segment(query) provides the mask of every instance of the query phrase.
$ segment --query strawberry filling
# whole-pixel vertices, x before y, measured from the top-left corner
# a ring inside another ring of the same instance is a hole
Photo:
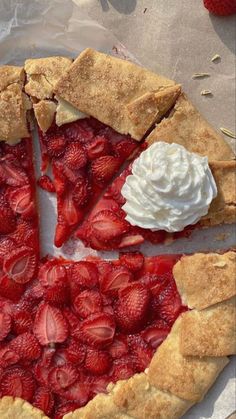
[[[9,395],[27,400],[53,418],[60,419],[67,413],[84,405],[98,393],[105,392],[108,384],[131,376],[146,369],[155,351],[168,334],[174,321],[186,308],[182,303],[171,271],[180,256],[165,256],[145,257],[139,252],[121,254],[118,260],[106,261],[93,257],[77,262],[47,257],[41,261],[37,278],[26,282],[13,275],[9,282],[2,282],[0,291],[0,396]],[[12,286],[20,287],[13,299],[10,291]],[[17,270],[17,276],[26,266],[22,261]]]
[[[94,207],[89,215],[78,228],[75,233],[76,237],[83,241],[86,247],[90,247],[96,250],[117,250],[141,244],[146,240],[154,244],[162,243],[182,237],[189,237],[192,231],[197,226],[188,226],[183,231],[171,234],[161,230],[154,232],[148,229],[132,226],[129,222],[125,220],[126,214],[122,207],[125,202],[125,198],[121,195],[121,190],[126,180],[127,176],[131,174],[131,164],[119,175],[107,189],[105,193]]]
[[[35,202],[35,181],[33,163],[32,138],[27,138],[21,140],[18,144],[11,146],[3,142],[0,143],[0,296],[14,301],[19,299],[25,290],[25,284],[32,280],[36,276],[39,256],[38,220]]]
[[[92,118],[88,118],[71,123],[58,127],[54,123],[45,134],[39,130],[42,160],[42,171],[43,175],[38,181],[39,186],[50,192],[56,191],[57,197],[57,223],[54,242],[57,247],[61,247],[75,229],[83,220],[85,216],[97,200],[98,197],[114,176],[127,158],[132,154],[137,147],[137,143],[129,137],[117,133],[107,126]],[[46,173],[51,163],[54,178],[53,182],[46,174]],[[119,234],[124,233],[126,230],[123,221],[119,227]],[[103,222],[103,228],[100,224],[100,228],[107,229]]]

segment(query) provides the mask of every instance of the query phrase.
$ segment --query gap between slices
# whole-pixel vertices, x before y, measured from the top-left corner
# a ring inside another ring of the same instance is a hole
[[[123,379],[127,379],[137,373],[144,371],[148,366],[156,349],[166,337],[176,319],[187,307],[183,305],[171,271],[181,255],[145,257],[139,252],[121,254],[119,260],[109,262],[93,257],[77,262],[47,257],[41,261],[37,278],[29,281],[17,298],[12,298],[12,291],[2,285],[0,289],[0,305],[1,309],[0,322],[0,395],[17,396],[29,401],[48,415],[57,419],[62,418],[61,412],[66,413],[84,405],[98,393],[105,392],[108,384]]]

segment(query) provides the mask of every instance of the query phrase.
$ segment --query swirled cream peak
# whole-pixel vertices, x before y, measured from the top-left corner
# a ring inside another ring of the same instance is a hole
[[[153,231],[162,230],[169,232],[175,232],[183,230],[186,226],[194,224],[198,222],[200,218],[207,214],[210,204],[217,194],[217,189],[214,178],[209,167],[207,157],[202,157],[194,153],[189,152],[182,146],[174,143],[170,144],[163,142],[155,142],[134,161],[132,168],[132,174],[128,176],[121,192],[127,202],[122,207],[126,214],[126,219],[131,225],[149,229]]]

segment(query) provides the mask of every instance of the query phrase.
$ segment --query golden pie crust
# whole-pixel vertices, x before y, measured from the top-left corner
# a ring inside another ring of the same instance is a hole
[[[14,144],[22,138],[30,136],[29,135],[27,120],[27,111],[31,106],[24,92],[22,91],[25,77],[23,67],[9,66],[1,66],[0,69],[0,141],[6,141],[11,144]]]
[[[174,81],[169,80],[133,63],[98,52],[89,48],[82,52],[56,84],[55,89],[56,95],[64,99],[81,111],[92,116],[115,129],[118,133],[129,134],[136,140],[141,140],[146,132],[154,123],[159,121],[169,108],[173,106],[180,92],[180,86],[176,85]]]
[[[234,158],[234,155],[230,147],[219,133],[207,122],[190,101],[183,92],[178,98],[173,109],[168,117],[162,120],[147,138],[148,143],[151,144],[157,141],[164,141],[170,143],[174,142],[183,146],[188,150],[209,157],[210,160],[229,160]]]

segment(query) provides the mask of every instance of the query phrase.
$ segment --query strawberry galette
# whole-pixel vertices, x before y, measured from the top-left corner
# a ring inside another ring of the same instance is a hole
[[[98,250],[122,249],[148,241],[153,244],[166,242],[178,237],[189,235],[192,229],[235,222],[235,163],[231,149],[201,116],[174,82],[129,62],[87,49],[73,63],[70,58],[54,57],[27,60],[24,67],[0,66],[0,401],[0,419],[78,419],[149,419],[178,419],[194,404],[202,399],[228,361],[227,356],[236,353],[235,318],[235,251],[203,254],[145,256],[140,251],[119,253],[119,258],[110,261],[92,256],[76,261],[40,254],[35,191],[34,163],[30,130],[30,111],[32,107],[36,119],[42,159],[42,175],[38,180],[38,185],[57,196],[57,223],[54,243],[59,248],[71,236],[82,239],[85,245]]]

